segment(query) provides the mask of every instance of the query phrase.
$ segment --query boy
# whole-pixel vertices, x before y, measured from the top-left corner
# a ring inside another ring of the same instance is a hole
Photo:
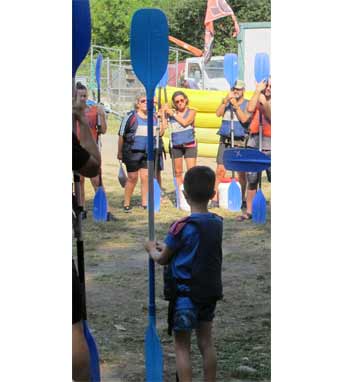
[[[187,171],[184,180],[184,195],[191,208],[191,215],[172,224],[163,244],[148,241],[144,246],[151,257],[158,263],[162,265],[169,264],[168,271],[165,272],[165,290],[170,292],[166,297],[170,300],[168,316],[169,334],[174,330],[176,359],[176,368],[181,382],[188,382],[192,380],[190,352],[192,329],[196,329],[197,342],[203,360],[204,380],[208,382],[214,382],[216,378],[216,355],[212,337],[212,324],[217,300],[222,298],[221,266],[222,262],[222,233],[223,227],[222,218],[208,211],[207,206],[210,199],[214,196],[215,174],[210,168],[203,166],[196,166]]]

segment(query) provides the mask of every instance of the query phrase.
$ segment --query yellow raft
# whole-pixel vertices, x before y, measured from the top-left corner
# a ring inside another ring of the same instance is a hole
[[[189,107],[197,111],[195,119],[195,133],[198,144],[198,156],[215,158],[217,155],[219,139],[219,135],[216,134],[221,124],[222,118],[216,116],[215,112],[221,103],[223,99],[228,93],[227,91],[211,91],[172,87],[168,86],[167,91],[168,102],[171,106],[171,97],[175,91],[183,91],[189,99]],[[167,153],[169,143],[168,132],[164,136],[164,142]],[[252,95],[252,91],[245,91],[245,99],[250,99]],[[161,103],[165,102],[164,92],[162,91]]]

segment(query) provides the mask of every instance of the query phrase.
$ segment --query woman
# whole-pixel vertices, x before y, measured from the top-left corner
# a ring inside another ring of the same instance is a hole
[[[147,106],[145,94],[141,94],[136,98],[134,108],[123,120],[118,133],[119,137],[118,142],[118,151],[117,158],[125,163],[128,175],[128,178],[125,186],[124,197],[124,212],[129,213],[132,209],[130,202],[134,190],[140,174],[141,188],[141,204],[144,209],[147,209],[148,186],[147,151]],[[158,121],[154,114],[154,137],[155,137]],[[155,147],[155,138],[154,140],[154,149]]]
[[[93,105],[91,106],[87,105],[88,95],[87,87],[79,82],[76,84],[75,93],[76,101],[84,106],[84,110],[85,116],[87,121],[92,135],[96,143],[98,144],[100,134],[105,134],[107,130],[107,126],[105,114],[104,110],[102,105]],[[83,209],[83,218],[86,218],[87,214],[85,208],[85,179],[82,175],[80,178],[81,193],[81,201]],[[99,186],[100,182],[100,176],[98,175],[95,177],[90,178],[93,187],[95,192]],[[116,221],[117,219],[112,213],[108,212],[107,219],[109,221]],[[80,132],[78,124],[77,126],[77,136],[80,141]]]
[[[185,160],[187,170],[188,170],[196,165],[197,151],[197,146],[195,138],[194,124],[196,113],[196,111],[188,107],[189,100],[186,94],[181,91],[176,91],[172,97],[172,103],[173,109],[170,109],[166,103],[164,109],[169,117],[169,125],[171,135],[172,145],[171,155],[174,157],[176,182],[179,187],[183,184],[183,157]]]

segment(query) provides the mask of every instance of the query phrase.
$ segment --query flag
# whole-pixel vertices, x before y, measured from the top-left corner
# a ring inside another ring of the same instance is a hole
[[[236,37],[240,30],[234,13],[230,7],[225,0],[208,0],[206,13],[205,20],[205,36],[204,57],[204,61],[205,65],[210,59],[212,54],[212,49],[214,38],[214,28],[213,21],[227,16],[231,16],[233,20],[234,24],[234,29],[233,37]]]

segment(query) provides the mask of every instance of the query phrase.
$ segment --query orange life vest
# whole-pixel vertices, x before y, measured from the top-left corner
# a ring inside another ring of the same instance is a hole
[[[260,115],[259,108],[257,107],[251,122],[249,128],[251,134],[258,134],[259,132]],[[271,137],[271,122],[266,118],[264,114],[263,115],[262,119],[263,129],[263,136],[270,137]]]
[[[96,142],[98,141],[97,122],[97,107],[94,105],[86,109],[85,114],[87,120],[93,137]],[[77,123],[77,136],[80,141],[80,127],[78,121]]]

